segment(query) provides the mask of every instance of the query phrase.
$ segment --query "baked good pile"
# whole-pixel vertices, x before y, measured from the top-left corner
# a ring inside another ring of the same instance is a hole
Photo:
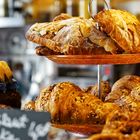
[[[51,120],[52,124],[69,125],[81,125],[86,126],[91,125],[104,126],[98,132],[97,128],[96,133],[87,140],[139,140],[140,136],[140,77],[133,75],[128,75],[123,77],[116,81],[112,87],[110,85],[107,81],[102,81],[101,86],[101,99],[98,98],[98,88],[97,84],[90,86],[85,89],[81,89],[78,85],[70,82],[65,82],[57,83],[53,85],[49,86],[41,91],[39,95],[35,100],[25,104],[25,110],[44,111],[48,111],[51,115]],[[80,17],[73,17],[69,15],[65,14],[58,15],[52,22],[40,23],[35,24],[30,27],[26,34],[26,38],[35,43],[39,45],[36,48],[36,53],[43,56],[52,55],[100,55],[129,54],[140,54],[140,23],[138,19],[132,14],[126,11],[111,9],[109,10],[104,10],[98,13],[93,18],[87,19]]]
[[[37,23],[31,26],[29,30],[27,31],[26,36],[27,39],[38,44],[40,46],[36,48],[36,53],[40,55],[50,55],[54,54],[55,55],[59,54],[74,55],[84,55],[107,54],[119,54],[126,53],[124,54],[136,53],[140,53],[140,23],[138,19],[133,15],[129,12],[120,10],[111,9],[109,10],[104,10],[98,13],[94,17],[94,19],[90,18],[91,19],[86,19],[82,17],[72,17],[66,14],[62,14],[54,18],[52,22],[41,23]],[[96,27],[98,22],[99,28]]]
[[[98,132],[99,134],[94,135],[91,139],[95,140],[97,136],[97,139],[102,138],[103,140],[107,140],[110,138],[111,140],[115,137],[119,140],[119,135],[121,139],[122,138],[129,138],[133,137],[137,139],[138,135],[136,135],[140,133],[140,101],[139,103],[140,97],[140,77],[133,75],[128,75],[121,78],[113,84],[112,88],[109,83],[103,80],[101,86],[102,100],[97,97],[98,92],[97,85],[92,85],[86,89],[82,89],[78,86],[73,83],[69,82],[63,82],[59,83],[49,86],[41,91],[39,95],[35,101],[31,101],[25,105],[25,110],[48,111],[51,115],[51,122],[54,124],[69,124],[86,125],[90,124],[103,125],[102,132]]]

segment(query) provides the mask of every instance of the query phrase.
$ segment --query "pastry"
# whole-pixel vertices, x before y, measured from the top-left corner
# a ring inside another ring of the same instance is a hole
[[[34,101],[30,101],[24,105],[24,110],[29,111],[34,111],[35,109],[35,102]]]
[[[61,13],[61,14],[55,17],[54,17],[53,21],[65,20],[73,17],[71,16],[70,15],[65,13]]]
[[[101,94],[102,98],[101,96],[102,101],[104,101],[106,96],[111,92],[111,87],[108,81],[101,81]],[[91,86],[90,86],[85,89],[84,90],[84,91],[92,94],[97,97],[98,97],[98,84],[96,84]]]
[[[96,91],[97,85],[92,86],[87,88],[88,89],[83,90],[78,86],[70,82],[63,82],[52,85],[42,90],[36,100],[28,103],[24,106],[26,110],[45,111],[49,112],[51,115],[51,121],[54,126],[64,127],[68,127],[68,125],[75,126],[100,125],[104,126],[100,130],[95,133],[100,133],[93,136],[88,139],[89,140],[133,140],[131,139],[139,140],[138,138],[140,130],[140,101],[135,99],[139,96],[134,92],[139,93],[139,77],[134,75],[129,75],[123,77],[116,82],[113,86],[112,91],[105,98],[105,102],[101,101],[100,99],[96,97],[92,94],[92,90]],[[105,94],[110,91],[110,87],[108,82],[102,82],[101,85]],[[128,83],[128,88],[126,83]],[[107,101],[108,98],[108,103]]]
[[[20,108],[21,106],[21,97],[19,93],[17,91],[13,90],[14,91],[10,90],[5,92],[0,92],[0,104],[3,104],[9,106],[13,108]]]
[[[123,96],[130,96],[128,95],[133,94],[133,96],[136,95],[136,89],[138,90],[137,86],[138,88],[140,85],[140,78],[139,76],[131,75],[127,75],[125,76],[124,76],[118,80],[114,83],[111,89],[111,91],[108,95],[105,100],[109,102],[113,102],[118,99],[119,99]],[[134,93],[135,90],[135,95]]]
[[[130,95],[133,99],[134,101],[139,102],[140,102],[140,86],[137,86],[133,88],[130,94]]]
[[[135,75],[128,75],[124,76],[118,80],[114,83],[111,90],[114,91],[114,90],[125,89],[131,92],[132,89],[138,86],[140,86],[140,77]]]
[[[103,134],[105,133],[97,134],[96,134],[92,136],[85,140],[139,140],[140,136],[140,130],[139,132],[135,132],[130,135],[118,133],[109,133]]]
[[[118,106],[112,103],[104,103],[99,99],[93,95],[89,93],[83,92],[79,87],[72,83],[68,82],[63,82],[49,87],[43,90],[38,97],[35,102],[35,107],[36,111],[46,111],[50,112],[52,118],[52,122],[54,123],[65,124],[104,124],[105,122],[106,117],[110,112],[119,108]]]
[[[109,134],[114,133],[118,133],[130,135],[134,132],[140,131],[140,113],[139,111],[135,112],[136,111],[130,111],[118,110],[114,112],[109,114],[107,118],[106,123],[103,130],[102,129],[102,133],[111,133]]]
[[[26,36],[27,39],[38,44],[42,46],[45,46],[57,53],[68,54],[96,54],[96,50],[98,50],[98,49],[102,51],[102,54],[115,53],[117,53],[117,44],[109,37],[104,33],[96,29],[94,20],[92,19],[87,19],[80,17],[75,17],[60,15],[55,18],[54,21],[46,23],[37,23],[31,26],[29,30],[27,31]],[[98,55],[98,51],[97,52]]]
[[[36,54],[40,56],[44,56],[47,55],[45,56],[50,55],[61,55],[63,53],[56,52],[52,50],[47,47],[43,46],[38,46],[34,49],[36,50]]]
[[[1,104],[12,107],[13,108],[20,108],[21,106],[21,97],[18,91],[17,90],[17,83],[15,79],[13,79],[13,75],[11,70],[8,65],[5,61],[0,61],[0,104]]]
[[[87,140],[139,140],[140,132],[140,112],[131,112],[125,111],[125,112],[121,110],[117,110],[117,111],[110,113],[107,117],[106,123],[101,133],[92,136]]]
[[[140,109],[139,96],[140,79],[140,77],[138,76],[132,75],[129,75],[125,76],[121,78],[117,81],[116,81],[112,87],[111,92],[105,97],[105,101],[108,102],[112,102],[118,105],[123,109],[126,109],[130,111],[136,111]]]
[[[87,139],[88,140],[131,140],[127,137],[126,137],[123,135],[119,133],[115,133],[111,134],[98,134],[94,135]]]
[[[100,12],[95,15],[95,19],[99,24],[100,27],[101,25],[102,30],[108,34],[121,48],[125,53],[140,53],[140,24],[139,20],[135,16],[130,13],[126,11],[111,9],[109,10],[104,10]]]

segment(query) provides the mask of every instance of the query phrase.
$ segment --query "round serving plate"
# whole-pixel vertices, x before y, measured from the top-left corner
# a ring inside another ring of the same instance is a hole
[[[46,57],[52,61],[57,63],[60,64],[82,64],[86,65],[95,64],[95,65],[100,64],[133,64],[140,63],[140,54],[108,54],[104,55],[47,55]]]
[[[54,127],[58,128],[63,129],[73,134],[81,136],[80,135],[83,137],[89,136],[93,134],[100,133],[102,131],[103,127],[103,125],[84,125],[70,124],[52,124],[52,127]]]

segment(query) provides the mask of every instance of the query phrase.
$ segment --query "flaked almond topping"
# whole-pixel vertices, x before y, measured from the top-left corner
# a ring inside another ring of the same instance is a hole
[[[39,32],[41,36],[45,35],[46,33],[46,31],[44,30],[42,30]]]

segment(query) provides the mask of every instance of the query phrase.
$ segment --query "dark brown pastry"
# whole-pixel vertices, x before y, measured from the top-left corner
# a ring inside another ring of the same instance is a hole
[[[13,79],[13,75],[11,70],[6,62],[2,61],[0,61],[0,104],[5,104],[3,105],[9,106],[13,108],[20,108],[21,106],[21,97],[18,91],[17,90],[17,82]]]
[[[16,91],[6,91],[5,93],[1,92],[0,93],[0,104],[5,104],[3,105],[11,106],[13,108],[20,108],[21,106],[21,98],[20,94]]]
[[[52,50],[44,46],[39,46],[35,48],[36,52],[37,55],[42,56],[55,55],[61,55],[62,53],[55,52]]]
[[[101,81],[101,94],[102,98],[101,96],[102,101],[104,101],[106,96],[111,92],[111,87],[108,81]],[[90,86],[85,89],[84,90],[84,91],[92,94],[97,97],[98,97],[98,84],[96,84],[91,86]]]
[[[104,10],[100,12],[94,17],[97,22],[98,22],[104,32],[106,32],[121,48],[122,49],[123,49],[125,53],[140,53],[140,24],[139,20],[135,16],[130,13],[126,11],[111,9],[109,10]]]

